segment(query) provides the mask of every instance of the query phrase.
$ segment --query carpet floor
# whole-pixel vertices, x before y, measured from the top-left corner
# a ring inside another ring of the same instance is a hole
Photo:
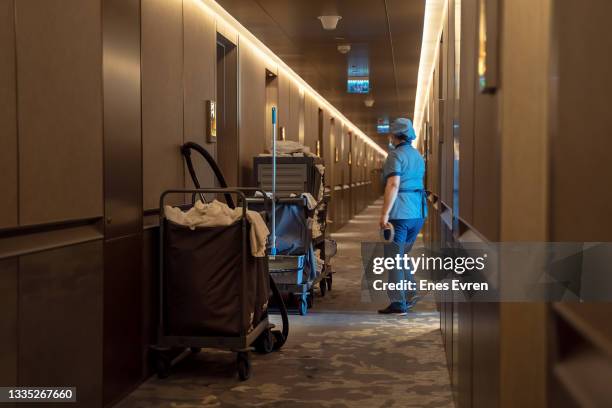
[[[377,221],[381,203],[375,202],[331,237],[338,242],[338,255],[332,259],[334,274],[333,289],[323,297],[317,295],[313,307],[306,316],[290,315],[290,337],[281,351],[265,355],[252,353],[252,373],[249,381],[241,382],[237,379],[234,353],[207,350],[187,357],[173,367],[170,377],[161,380],[153,376],[116,406],[120,408],[147,407],[334,407],[355,407],[454,408],[440,330],[439,315],[432,301],[423,301],[407,316],[382,316],[375,313],[382,305],[370,302],[362,283],[361,242],[378,240]],[[272,320],[276,323],[279,319],[274,315]]]

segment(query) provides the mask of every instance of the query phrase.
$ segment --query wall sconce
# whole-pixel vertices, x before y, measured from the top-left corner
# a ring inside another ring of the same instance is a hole
[[[335,149],[335,161],[337,164],[340,160],[339,155],[339,151],[337,147]]]
[[[281,126],[280,129],[280,140],[282,141],[286,141],[286,128],[283,126]]]
[[[348,159],[348,164],[351,165],[352,165],[352,152],[349,152]]]
[[[317,140],[316,145],[316,155],[320,157],[321,157],[321,148],[320,141]]]

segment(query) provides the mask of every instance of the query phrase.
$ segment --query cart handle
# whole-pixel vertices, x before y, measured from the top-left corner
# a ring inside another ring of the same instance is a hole
[[[218,165],[210,153],[201,146],[193,142],[188,142],[183,144],[180,149],[182,154],[185,159],[189,172],[196,189],[201,189],[191,156],[191,150],[197,151],[207,162],[213,171],[222,188],[227,188],[227,184],[221,171]],[[235,208],[233,201],[230,194],[225,194],[226,202],[231,209]],[[205,201],[203,195],[201,196],[202,201]]]

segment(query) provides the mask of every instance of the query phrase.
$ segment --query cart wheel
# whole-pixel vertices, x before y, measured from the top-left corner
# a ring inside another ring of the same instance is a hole
[[[327,283],[326,281],[327,290],[331,291],[332,289],[332,282],[333,280],[332,275],[329,275],[326,279]]]
[[[320,282],[320,286],[321,296],[324,297],[326,293],[327,285],[326,286],[327,281],[326,279],[322,279]]]
[[[277,330],[273,331],[272,332],[275,340],[274,343],[274,350],[279,350],[282,346],[285,340],[282,332]]]
[[[255,349],[258,353],[265,354],[271,353],[274,349],[275,338],[270,329],[266,329],[260,335],[255,342]]]
[[[250,378],[251,370],[251,366],[249,354],[248,352],[237,352],[237,368],[239,377],[241,381],[245,381]]]
[[[192,354],[197,354],[201,352],[201,348],[199,347],[191,347],[190,350]]]
[[[303,298],[300,300],[299,307],[299,314],[303,316],[304,316],[307,314],[308,310],[308,300],[307,300]]]
[[[155,367],[157,375],[159,379],[163,379],[168,377],[171,365],[171,361],[169,357],[160,352],[157,352],[155,358]]]

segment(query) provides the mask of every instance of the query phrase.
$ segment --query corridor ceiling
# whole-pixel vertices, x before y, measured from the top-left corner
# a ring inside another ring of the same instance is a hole
[[[425,0],[217,0],[217,2],[291,67],[297,73],[363,131],[382,145],[386,147],[386,136],[376,134],[376,125],[379,118],[412,117],[415,101],[425,7]],[[370,94],[376,102],[372,108],[368,108],[363,104],[368,95],[347,93],[347,76],[349,59],[353,61],[367,59],[369,63]],[[324,31],[317,17],[321,15],[342,15],[336,31]],[[350,44],[352,48],[349,54],[343,55],[336,49],[339,44]]]

